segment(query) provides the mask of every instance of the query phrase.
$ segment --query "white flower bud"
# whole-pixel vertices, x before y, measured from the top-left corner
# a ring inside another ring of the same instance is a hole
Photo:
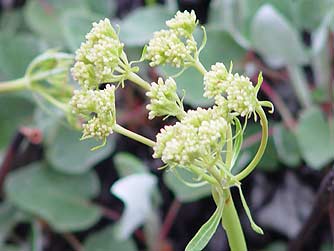
[[[151,89],[145,94],[150,98],[150,104],[147,105],[147,109],[149,110],[149,119],[152,119],[157,116],[176,116],[183,112],[183,105],[176,92],[177,88],[175,81],[171,78],[169,78],[164,82],[162,78],[158,78],[158,83],[153,82],[151,85]]]

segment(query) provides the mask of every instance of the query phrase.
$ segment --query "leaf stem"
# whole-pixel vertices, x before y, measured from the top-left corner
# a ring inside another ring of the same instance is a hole
[[[29,88],[27,79],[23,77],[24,78],[21,78],[9,81],[4,82],[0,82],[0,93],[3,93],[12,92],[24,90]]]
[[[131,71],[128,75],[128,80],[132,81],[133,82],[142,88],[147,91],[150,90],[151,85],[146,81],[144,80],[136,74],[132,72]]]
[[[144,144],[150,147],[153,147],[155,144],[155,142],[145,137],[131,131],[117,124],[115,124],[113,128],[114,132],[115,132],[127,137]]]
[[[244,235],[236,209],[229,189],[225,189],[224,192],[225,202],[224,209],[222,215],[222,223],[223,227],[225,230],[227,235],[230,248],[231,251],[247,251],[247,248],[245,239]]]
[[[256,110],[260,118],[261,125],[262,129],[262,136],[261,140],[260,145],[256,154],[252,161],[251,161],[245,169],[238,174],[237,173],[236,178],[239,182],[240,181],[250,174],[254,169],[260,161],[264,153],[267,144],[268,136],[268,122],[265,114],[262,108],[263,107],[260,107]]]

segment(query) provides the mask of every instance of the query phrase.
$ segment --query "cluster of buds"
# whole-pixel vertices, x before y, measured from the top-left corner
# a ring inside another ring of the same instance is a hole
[[[231,74],[232,66],[228,72],[223,63],[217,63],[211,67],[211,70],[206,73],[204,77],[204,96],[210,98],[215,98],[215,101],[218,106],[222,106],[223,103],[229,110],[229,112],[232,112],[243,117],[248,116],[255,112],[255,109],[259,106],[259,102],[257,98],[257,93],[260,86],[262,82],[262,78],[259,78],[259,82],[255,88],[249,78],[238,74]]]
[[[149,119],[152,119],[157,116],[174,116],[179,117],[183,115],[184,111],[182,102],[178,96],[176,90],[177,92],[177,87],[175,82],[173,78],[169,78],[164,82],[162,78],[159,78],[157,83],[153,82],[150,89],[146,94],[150,99],[150,103],[146,107],[149,111]]]
[[[126,56],[123,50],[124,45],[119,40],[118,36],[110,23],[109,19],[104,19],[98,23],[94,23],[91,31],[86,36],[86,42],[81,44],[81,47],[76,52],[76,62],[72,70],[72,75],[84,89],[97,89],[100,83],[117,82],[121,82],[125,79],[130,67],[129,66]]]
[[[70,102],[70,107],[71,105],[73,113],[88,121],[83,125],[83,134],[82,139],[90,138],[92,137],[100,139],[105,140],[108,135],[112,133],[112,129],[116,122],[115,119],[115,86],[107,85],[105,89],[101,90],[75,90],[72,98]]]
[[[189,64],[193,63],[195,55],[197,54],[197,44],[192,34],[194,31],[198,23],[195,13],[193,12],[184,11],[186,12],[177,12],[174,18],[166,22],[166,23],[169,28],[168,30],[161,30],[154,33],[154,37],[150,41],[147,47],[145,58],[150,61],[150,66],[156,66],[160,65],[169,64],[173,66],[178,68],[183,67]]]
[[[165,126],[157,136],[157,141],[154,147],[154,158],[161,158],[163,162],[171,166],[182,166],[186,167],[192,165],[196,165],[202,168],[208,166],[212,156],[217,156],[221,151],[224,145],[227,123],[225,119],[221,115],[218,109],[216,107],[207,109],[199,108],[196,110],[189,110],[181,121],[172,126]]]

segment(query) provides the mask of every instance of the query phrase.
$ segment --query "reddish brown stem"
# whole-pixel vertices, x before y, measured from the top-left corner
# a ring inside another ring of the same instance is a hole
[[[70,233],[66,233],[62,234],[62,235],[66,241],[70,244],[73,249],[73,250],[77,251],[81,251],[83,250],[83,246],[80,241],[76,238],[76,236]]]
[[[261,90],[268,96],[273,103],[275,107],[278,111],[280,114],[282,118],[284,123],[289,130],[293,131],[295,128],[297,124],[296,120],[293,117],[288,108],[285,104],[284,102],[274,89],[272,89],[270,85],[264,80],[261,86]]]
[[[166,239],[166,238],[168,235],[177,215],[182,204],[181,203],[178,199],[174,199],[168,211],[164,221],[162,225],[161,230],[159,235],[159,239],[162,240]]]
[[[24,135],[20,132],[17,132],[14,136],[5,154],[3,162],[1,166],[0,167],[0,189],[2,192],[2,188],[5,178],[10,170],[11,168],[16,155],[24,139]]]

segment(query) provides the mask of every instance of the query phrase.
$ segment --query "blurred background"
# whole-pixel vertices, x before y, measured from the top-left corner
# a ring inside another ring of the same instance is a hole
[[[119,36],[131,61],[139,59],[143,47],[157,30],[165,28],[165,22],[179,10],[194,10],[201,23],[206,26],[208,42],[200,57],[206,68],[218,61],[229,65],[233,60],[234,72],[245,73],[256,83],[258,72],[263,72],[264,81],[259,94],[261,99],[273,102],[276,112],[269,116],[270,137],[265,155],[258,168],[243,183],[245,195],[256,221],[265,231],[263,237],[253,232],[235,193],[236,203],[250,251],[333,251],[334,225],[334,118],[334,0],[164,0],[0,0],[0,84],[23,77],[29,64],[36,56],[50,49],[73,54],[94,22],[106,17],[110,18],[114,27],[119,27]],[[96,145],[95,141],[79,141],[82,133],[71,128],[66,121],[66,115],[39,95],[28,91],[0,93],[0,251],[140,251],[181,251],[203,223],[210,217],[215,207],[210,195],[210,188],[189,188],[177,180],[171,172],[158,170],[162,163],[153,159],[151,149],[118,135],[112,135],[105,147],[93,152],[89,150]],[[148,121],[145,94],[127,83],[117,96],[117,120],[119,124],[152,139],[165,123],[174,123],[173,119]],[[186,109],[211,106],[211,102],[203,98],[202,76],[190,69],[176,79],[181,95],[185,92]],[[251,124],[247,129],[237,169],[242,169],[255,153],[261,136],[259,125]],[[141,63],[141,76],[150,82],[174,72],[169,67],[149,68],[147,63]],[[205,250],[210,251],[229,251],[225,233],[220,227]],[[58,82],[63,86],[77,87],[67,72]],[[193,177],[188,173],[181,173],[188,181]],[[199,42],[203,35],[198,31]]]

